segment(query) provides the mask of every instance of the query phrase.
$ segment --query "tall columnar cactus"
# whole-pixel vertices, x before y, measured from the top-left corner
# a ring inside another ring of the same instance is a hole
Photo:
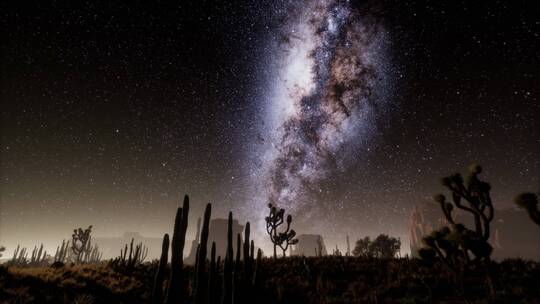
[[[236,303],[240,303],[241,301],[241,294],[240,292],[241,288],[240,284],[241,284],[240,272],[242,268],[241,265],[241,255],[242,249],[241,251],[242,246],[241,235],[240,233],[237,233],[236,259],[235,259],[233,275],[233,302]]]
[[[129,247],[129,255],[127,254],[128,250],[128,244],[125,245],[124,249],[121,249],[120,254],[118,257],[111,261],[111,265],[116,268],[119,268],[123,270],[131,271],[137,266],[143,263],[147,256],[148,252],[148,248],[141,242],[134,247],[134,238],[132,238]]]
[[[35,246],[32,252],[32,254],[29,263],[30,265],[37,266],[45,265],[47,263],[46,258],[47,253],[43,249],[43,244],[41,244],[40,247]]]
[[[351,256],[350,243],[349,235],[347,233],[346,237],[347,249],[346,256]]]
[[[210,304],[215,304],[219,303],[219,296],[218,298],[219,293],[218,291],[219,287],[217,286],[218,278],[218,269],[219,265],[216,262],[216,243],[212,242],[210,261],[209,273],[208,284],[208,297],[209,295],[208,302]]]
[[[258,286],[259,284],[261,268],[262,252],[263,251],[259,248],[257,252],[257,256],[252,280],[252,285],[254,286]]]
[[[252,263],[253,257],[252,250],[254,250],[254,245],[252,241],[250,244],[250,224],[251,223],[247,222],[245,227],[244,236],[243,255],[244,253],[244,285],[246,289],[245,288],[246,292],[248,290],[248,286],[250,283],[250,279],[252,275]],[[250,247],[253,246],[253,248]]]
[[[65,242],[65,240],[63,240],[61,245],[57,247],[56,252],[54,258],[54,263],[64,263],[66,259],[69,247],[69,241]]]
[[[21,248],[19,244],[13,253],[13,257],[11,261],[10,260],[10,264],[17,265],[25,265],[28,263],[27,258],[28,253],[26,248],[25,247]]]
[[[540,212],[538,208],[538,198],[536,194],[534,193],[522,193],[515,199],[515,203],[521,208],[525,209],[528,213],[530,218],[538,225],[540,225]]]
[[[200,240],[200,245],[198,253],[196,273],[196,282],[195,299],[195,303],[206,303],[207,292],[206,288],[207,288],[208,281],[206,277],[206,269],[207,249],[207,245],[209,234],[209,228],[211,213],[211,204],[207,204],[204,215],[203,227],[202,228]]]
[[[165,271],[167,266],[168,261],[169,241],[169,235],[165,234],[163,239],[161,255],[156,273],[152,293],[152,304],[161,304],[163,296],[163,284],[165,275]]]
[[[232,212],[229,212],[228,220],[227,241],[227,248],[224,265],[223,284],[223,295],[222,304],[233,304],[233,242],[232,222],[233,224]]]
[[[166,301],[167,304],[173,304],[180,303],[183,299],[183,253],[188,222],[189,206],[189,197],[185,195],[182,208],[178,208],[175,219],[174,228],[171,246],[171,273]]]

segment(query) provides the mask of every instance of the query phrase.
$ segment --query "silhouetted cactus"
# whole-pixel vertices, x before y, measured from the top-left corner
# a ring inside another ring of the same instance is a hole
[[[277,254],[276,250],[278,245],[283,251],[283,255],[285,258],[287,248],[291,245],[298,243],[298,240],[293,238],[296,236],[296,232],[290,229],[290,225],[292,221],[292,216],[290,215],[287,216],[287,226],[285,231],[279,232],[278,230],[280,225],[282,225],[284,221],[284,217],[285,209],[278,209],[270,203],[268,206],[270,210],[269,215],[265,218],[266,224],[266,229],[268,233],[273,244],[274,254],[274,258],[277,258]]]
[[[26,265],[28,261],[27,260],[27,250],[25,247],[21,248],[19,244],[16,249],[14,251],[12,259],[11,258],[10,264],[15,265]]]
[[[163,299],[163,284],[168,260],[169,240],[169,235],[165,234],[163,239],[161,255],[156,273],[152,293],[152,304],[161,304]]]
[[[472,214],[474,219],[476,235],[486,241],[488,241],[490,234],[490,223],[494,216],[494,210],[490,195],[491,186],[486,182],[481,181],[478,176],[482,171],[482,167],[476,164],[469,165],[469,174],[465,182],[459,173],[454,174],[442,180],[443,185],[447,187],[452,193],[452,197],[453,203],[447,202],[445,196],[441,194],[435,195],[435,201],[439,203],[447,220],[454,225],[454,221],[451,214],[454,207],[456,207]]]
[[[540,212],[538,208],[538,198],[536,194],[534,193],[522,193],[515,199],[515,203],[521,208],[525,209],[528,213],[530,218],[538,225],[540,225]]]
[[[247,222],[245,227],[244,234],[244,243],[243,248],[244,262],[243,267],[244,265],[244,280],[243,284],[244,286],[244,290],[249,291],[249,285],[251,284],[252,270],[252,263],[253,257],[254,243],[250,241],[250,224],[251,223]]]
[[[265,217],[267,233],[269,234],[271,242],[273,243],[273,256],[275,260],[277,257],[277,247],[281,240],[278,235],[278,227],[283,223],[285,210],[281,209],[277,210],[277,208],[271,204],[268,204],[269,212],[269,216]]]
[[[206,302],[207,292],[206,287],[207,289],[208,280],[206,277],[206,267],[207,249],[207,245],[209,234],[209,226],[211,214],[211,204],[207,204],[204,215],[203,225],[200,238],[200,245],[198,253],[196,273],[196,282],[195,299],[195,303],[201,304]]]
[[[212,242],[210,261],[209,273],[208,280],[208,303],[215,304],[219,303],[219,287],[217,283],[218,281],[218,269],[219,265],[216,262],[216,243]]]
[[[223,295],[222,304],[233,304],[233,248],[232,223],[233,221],[232,216],[232,212],[229,212],[228,220],[227,241],[227,249],[224,263],[223,286]]]
[[[261,266],[262,254],[262,250],[259,248],[257,252],[257,256],[252,280],[252,284],[253,286],[257,286],[259,285]]]
[[[209,267],[207,267],[207,257],[206,250],[207,246],[211,213],[211,204],[208,204],[205,211],[204,221],[200,238],[200,242],[197,246],[194,286],[194,303],[229,303],[251,303],[249,289],[257,280],[257,274],[252,272],[254,248],[254,242],[249,240],[250,230],[248,222],[246,226],[246,241],[242,244],[241,237],[238,233],[236,264],[234,260],[233,243],[233,223],[232,212],[229,212],[227,235],[227,249],[223,271],[223,287],[220,291],[220,277],[219,273],[221,257],[216,257],[216,245],[213,241]],[[186,195],[183,208],[179,208],[175,220],[175,225],[171,248],[172,252],[171,259],[171,278],[168,285],[165,303],[183,303],[188,299],[183,293],[182,268],[177,267],[182,264],[182,258],[183,244],[187,227],[187,219],[189,207],[189,203]],[[161,303],[163,287],[163,275],[167,261],[168,251],[168,235],[165,235],[159,264],[153,288],[152,303]],[[262,252],[259,248],[256,268],[259,267]],[[244,263],[242,268],[241,258],[242,248],[244,252]]]
[[[450,227],[443,227],[424,237],[423,242],[429,247],[419,250],[419,256],[426,260],[437,258],[443,261],[455,274],[462,273],[462,266],[470,261],[469,253],[473,254],[475,258],[489,260],[493,248],[488,242],[490,234],[490,223],[494,216],[494,210],[490,195],[491,186],[477,177],[483,169],[478,165],[474,164],[469,167],[469,174],[465,182],[459,173],[443,178],[442,184],[452,191],[452,202],[448,202],[443,194],[434,195],[434,200],[440,205],[446,220],[450,223]],[[455,222],[452,213],[455,207],[470,213],[474,217],[475,230],[470,230],[463,225]]]
[[[290,230],[290,226],[292,221],[292,216],[288,214],[287,218],[286,222],[287,222],[286,230],[278,234],[279,242],[279,247],[282,249],[284,258],[286,255],[286,251],[290,245],[294,245],[298,243],[298,239],[295,239],[296,234],[295,230],[291,229]]]
[[[47,264],[47,255],[46,251],[43,250],[43,244],[41,244],[39,248],[36,246],[34,247],[30,260],[28,264],[32,266],[42,266]]]
[[[123,250],[120,251],[120,255],[110,262],[111,267],[112,267],[126,271],[131,271],[137,266],[143,263],[147,256],[148,252],[148,248],[141,242],[134,247],[134,240],[132,237],[129,247],[129,256],[127,253],[128,245],[126,244]]]
[[[87,229],[83,230],[82,228],[74,229],[72,236],[71,249],[73,253],[75,258],[75,262],[80,263],[78,262],[83,262],[84,258],[89,256],[88,255],[92,252],[93,248],[91,248],[91,232],[92,226],[90,225]]]
[[[168,287],[166,301],[167,304],[173,304],[180,303],[183,299],[183,253],[188,222],[189,206],[189,197],[185,195],[182,208],[178,208],[175,219],[171,248],[171,274]]]
[[[346,240],[347,248],[346,256],[351,256],[350,241],[348,233],[346,236]]]
[[[57,247],[54,258],[54,263],[65,263],[68,252],[69,246],[70,241],[65,242],[65,240],[63,240],[61,245]]]

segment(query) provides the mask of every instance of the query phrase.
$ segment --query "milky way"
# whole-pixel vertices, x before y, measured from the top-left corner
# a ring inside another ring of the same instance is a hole
[[[275,68],[270,72],[272,79],[265,105],[264,121],[261,125],[261,138],[264,142],[258,176],[259,187],[258,191],[259,205],[271,202],[284,207],[292,213],[301,212],[305,220],[317,213],[316,193],[320,191],[319,183],[331,177],[333,173],[344,170],[352,163],[361,158],[360,149],[370,142],[378,119],[388,108],[387,92],[390,81],[384,72],[390,67],[387,58],[388,39],[383,26],[363,10],[351,7],[347,1],[313,1],[307,4],[296,2],[285,7],[286,16],[280,19],[273,50],[270,56]]]

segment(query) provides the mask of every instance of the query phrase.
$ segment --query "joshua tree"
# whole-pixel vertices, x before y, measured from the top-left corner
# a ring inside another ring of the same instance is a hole
[[[296,233],[294,229],[290,229],[290,225],[292,221],[292,216],[288,214],[287,219],[287,226],[285,231],[278,234],[279,241],[279,245],[283,252],[283,257],[286,257],[286,252],[288,248],[290,245],[294,245],[298,243],[298,239],[295,239]]]
[[[270,203],[268,206],[270,210],[269,216],[265,217],[267,231],[273,244],[274,254],[274,258],[277,258],[277,245],[282,249],[284,258],[286,255],[286,251],[290,245],[298,244],[298,240],[294,238],[296,236],[296,232],[292,229],[290,229],[290,225],[292,221],[292,216],[288,215],[286,219],[287,225],[285,231],[279,232],[279,226],[283,224],[285,209],[278,209]]]
[[[72,234],[72,238],[71,249],[75,257],[75,262],[82,262],[84,255],[88,254],[93,250],[90,246],[91,240],[91,235],[90,237],[92,226],[90,225],[87,229],[83,230],[82,228],[74,229],[74,233]]]
[[[424,237],[423,241],[428,247],[419,250],[419,255],[424,259],[432,259],[437,257],[441,260],[453,271],[457,274],[462,265],[470,260],[469,252],[473,254],[476,259],[484,259],[489,260],[492,248],[488,241],[490,234],[490,223],[494,216],[494,210],[490,196],[490,185],[477,177],[483,169],[478,165],[474,164],[469,167],[469,173],[465,182],[459,173],[444,178],[442,182],[452,193],[452,202],[447,202],[445,195],[439,194],[434,196],[434,200],[440,205],[444,215],[450,226],[439,229]],[[452,212],[456,207],[471,214],[474,218],[475,230],[470,230],[463,225],[455,222]]]
[[[540,225],[540,212],[538,208],[538,198],[536,194],[534,193],[522,193],[515,199],[515,203],[521,208],[525,209],[528,213],[531,219],[538,225]]]

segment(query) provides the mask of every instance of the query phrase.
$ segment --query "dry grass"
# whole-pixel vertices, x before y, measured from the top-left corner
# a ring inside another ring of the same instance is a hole
[[[261,274],[261,283],[254,295],[253,303],[433,303],[462,303],[466,301],[470,303],[540,303],[540,263],[517,260],[510,260],[491,264],[489,268],[490,276],[486,275],[485,267],[481,265],[474,266],[467,270],[463,279],[454,277],[443,265],[427,265],[418,260],[399,259],[387,260],[327,256],[320,258],[305,258],[297,257],[277,260],[263,259]],[[76,265],[53,268],[49,267],[27,268],[16,267],[0,268],[0,303],[148,303],[156,264],[146,263],[131,273],[122,273],[111,268],[105,263],[97,265]],[[188,267],[188,277],[192,279],[192,268]]]

